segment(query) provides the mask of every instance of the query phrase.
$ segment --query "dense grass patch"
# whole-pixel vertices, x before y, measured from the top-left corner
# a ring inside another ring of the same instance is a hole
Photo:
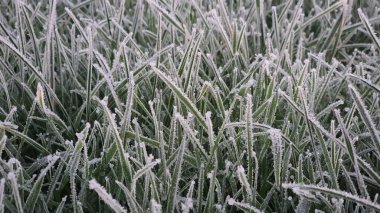
[[[380,1],[340,0],[313,1],[245,0],[91,0],[79,1],[57,0],[32,1],[24,0],[1,0],[0,8],[0,212],[272,212],[313,212],[319,210],[327,212],[380,212],[380,60]]]

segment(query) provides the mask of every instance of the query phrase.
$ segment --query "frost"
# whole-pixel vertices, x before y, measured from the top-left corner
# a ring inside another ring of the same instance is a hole
[[[16,177],[16,176],[14,172],[10,172],[9,174],[8,172],[8,179],[15,179]]]
[[[191,212],[190,211],[193,207],[193,202],[191,198],[187,198],[186,197],[185,202],[181,203],[181,206],[182,212],[187,213]]]
[[[10,158],[8,161],[8,165],[12,166],[13,163],[15,165],[18,164],[16,165],[20,164],[20,161],[15,158]]]
[[[229,198],[228,201],[227,201],[229,205],[234,205],[236,201],[232,198]]]
[[[209,110],[207,113],[206,111],[205,117],[206,115],[206,119],[210,119],[211,117],[211,112]]]
[[[93,179],[89,181],[89,188],[97,192],[98,196],[111,208],[116,212],[126,212],[126,210],[121,206],[119,202],[114,199],[111,195],[107,193],[103,186],[102,186],[94,179]]]
[[[212,171],[207,174],[207,178],[209,179],[213,178],[214,173],[213,175],[214,171]]]
[[[55,161],[59,159],[59,156],[55,155],[48,155],[46,158],[48,162],[50,162]]]
[[[151,212],[154,213],[161,213],[162,211],[162,205],[158,203],[153,199],[151,201]]]
[[[108,104],[108,96],[105,96],[100,102],[102,105],[107,106]]]
[[[266,131],[268,132],[272,142],[272,146],[271,147],[274,160],[274,168],[276,183],[278,185],[280,184],[282,159],[283,154],[283,150],[282,135],[280,130],[278,129],[271,128]]]

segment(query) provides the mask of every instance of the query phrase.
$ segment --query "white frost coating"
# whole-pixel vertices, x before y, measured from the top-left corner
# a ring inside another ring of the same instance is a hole
[[[189,190],[188,192],[184,203],[181,203],[181,206],[182,212],[187,213],[189,213],[192,208],[193,210],[193,201],[192,196],[194,188],[195,182],[193,179],[190,184]]]
[[[90,165],[94,165],[102,161],[102,158],[95,158],[91,160],[87,163]]]
[[[237,168],[237,173],[245,173],[245,170],[243,166],[239,165]]]
[[[225,160],[225,165],[226,169],[230,167],[232,164],[232,162],[228,160]]]
[[[11,158],[8,160],[8,164],[15,164],[20,162],[15,158]]]
[[[193,202],[191,198],[186,198],[184,203],[181,203],[181,208],[183,213],[189,213],[190,211],[193,207]]]
[[[232,198],[229,198],[228,201],[227,201],[229,205],[234,205],[236,201]]]
[[[0,121],[0,125],[2,125],[12,129],[18,129],[18,126],[14,124],[13,124],[10,122],[6,121],[4,122]]]
[[[207,178],[210,179],[214,176],[213,175],[214,171],[213,170],[207,174]]]
[[[249,80],[248,81],[245,85],[246,88],[248,88],[256,85],[257,82],[255,81],[257,80],[251,79]]]
[[[216,209],[220,212],[223,212],[223,206],[220,204],[216,204],[214,205]]]
[[[281,186],[286,189],[292,189],[294,193],[298,194],[300,196],[308,197],[312,199],[315,199],[315,195],[312,193],[324,193],[339,198],[343,198],[343,199],[352,201],[364,206],[369,207],[377,211],[380,211],[380,204],[374,202],[369,199],[362,198],[347,192],[338,190],[332,189],[325,187],[314,185],[299,184],[289,183],[285,183]]]
[[[48,155],[46,158],[48,162],[57,161],[55,160],[59,159],[59,156],[55,155]]]
[[[90,127],[90,124],[88,123],[86,123],[85,127],[80,133],[76,133],[76,135],[78,139],[78,141],[82,141],[85,140],[88,134],[88,131]]]
[[[151,201],[151,212],[154,213],[161,213],[162,211],[162,205],[158,203],[153,199]]]
[[[380,154],[380,136],[379,131],[376,126],[375,123],[372,118],[360,94],[355,87],[351,84],[348,85],[349,91],[353,99],[357,106],[360,116],[365,124],[371,135],[371,137],[375,144],[378,154]]]
[[[65,145],[70,146],[74,145],[73,144],[73,141],[72,140],[68,141],[70,140],[66,140],[65,143]]]
[[[195,116],[193,114],[189,112],[187,115],[188,119],[191,119]]]
[[[207,111],[205,115],[207,119],[208,117],[208,119],[211,118],[211,112],[209,111]]]
[[[272,146],[271,147],[273,155],[275,180],[276,180],[276,184],[279,185],[281,181],[281,168],[282,162],[283,150],[282,135],[280,130],[278,129],[271,128],[266,131],[268,132],[272,142]]]
[[[17,177],[15,175],[14,172],[9,172],[7,176],[9,177],[7,178],[11,180]]]
[[[116,212],[118,213],[121,212],[127,212],[120,204],[119,202],[114,199],[111,195],[107,193],[103,186],[102,186],[94,179],[93,179],[89,181],[89,188],[97,192],[97,193],[102,200],[111,208]]]
[[[138,119],[136,118],[135,117],[132,121],[132,122],[134,125],[138,124]]]
[[[105,96],[100,102],[103,106],[107,106],[108,104],[108,96]]]
[[[153,161],[154,157],[152,154],[151,155],[150,153],[146,159],[147,163],[151,163]]]
[[[273,143],[275,143],[276,145],[280,144],[278,145],[282,145],[282,135],[280,130],[279,129],[271,128],[266,131],[269,133],[269,134]]]
[[[241,165],[240,164],[237,168],[237,169],[236,173],[239,180],[241,184],[242,184],[248,195],[248,196],[252,196],[252,191],[246,175],[244,167]]]

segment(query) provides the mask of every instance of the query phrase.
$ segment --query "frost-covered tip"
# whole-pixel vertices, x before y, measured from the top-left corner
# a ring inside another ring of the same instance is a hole
[[[282,135],[280,130],[279,129],[271,128],[267,130],[268,133],[272,141],[272,144],[273,142],[275,146],[283,145],[282,144]]]
[[[272,128],[266,131],[269,133],[272,143],[272,147],[271,145],[273,155],[274,163],[274,169],[275,175],[276,185],[279,185],[281,181],[281,168],[283,152],[282,135],[280,130]]]
[[[186,213],[190,212],[190,211],[193,207],[193,202],[191,198],[186,198],[184,203],[181,203],[181,206],[182,212]]]
[[[105,96],[100,102],[103,106],[107,106],[108,104],[108,96]]]
[[[59,158],[59,156],[57,155],[48,155],[46,158],[48,162],[52,162],[58,160]]]
[[[89,188],[97,192],[98,196],[111,208],[116,212],[118,213],[121,212],[126,212],[126,210],[121,206],[119,202],[114,199],[113,198],[110,194],[107,193],[103,186],[102,186],[94,179],[93,179],[89,181]]]
[[[77,133],[76,134],[76,135],[78,139],[78,141],[81,141],[86,139],[88,132],[89,129],[91,125],[88,123],[86,123],[85,128],[81,131],[83,132]]]
[[[46,111],[45,98],[44,90],[41,84],[39,82],[37,85],[37,90],[36,94],[37,102],[40,108],[44,113],[45,109]]]
[[[211,117],[211,112],[209,111],[207,111],[205,115],[206,117],[206,119],[210,119]]]
[[[14,158],[10,158],[7,163],[9,167],[10,167],[14,168],[11,166],[16,165],[20,165],[20,161],[18,159]]]
[[[237,173],[245,173],[245,170],[243,166],[239,165],[237,168]]]
[[[230,205],[234,205],[236,201],[232,198],[229,198],[227,202],[229,206]]]
[[[248,195],[251,196],[252,194],[251,188],[247,178],[247,175],[246,175],[244,167],[241,165],[240,164],[237,168],[237,171],[236,171],[238,179],[245,189]]]
[[[151,201],[151,212],[154,213],[161,213],[162,211],[162,205],[158,203],[153,198]]]

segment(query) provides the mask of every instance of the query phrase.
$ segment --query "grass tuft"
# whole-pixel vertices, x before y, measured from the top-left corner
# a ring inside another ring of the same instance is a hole
[[[19,0],[0,0],[0,212],[198,212],[380,212],[380,37],[380,2],[354,0],[304,1],[284,0],[185,1],[171,0],[92,0],[78,1],[56,0],[29,1]]]

